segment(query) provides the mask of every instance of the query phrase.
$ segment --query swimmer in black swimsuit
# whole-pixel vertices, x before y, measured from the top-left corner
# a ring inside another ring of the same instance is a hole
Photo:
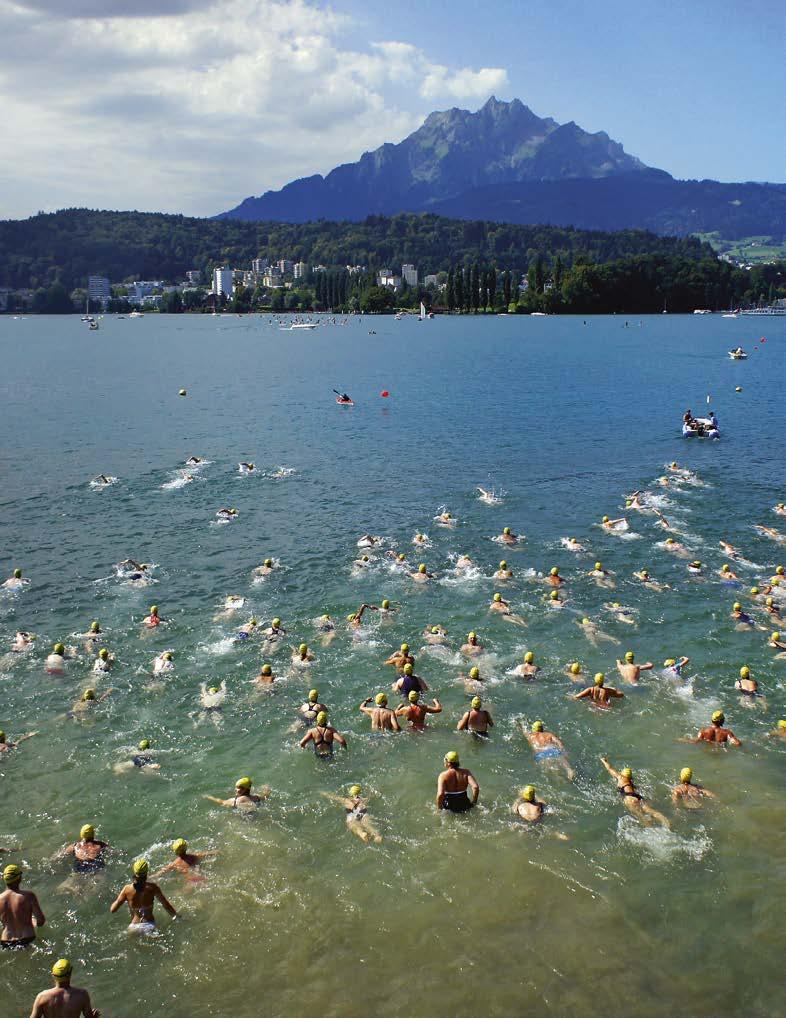
[[[154,757],[150,751],[150,740],[146,739],[141,739],[138,745],[139,753],[135,754],[131,759],[119,763],[114,766],[115,773],[119,774],[136,769],[143,770],[149,772],[156,772],[160,770],[160,764],[154,762]]]
[[[365,843],[373,842],[378,845],[383,839],[368,816],[367,807],[367,799],[361,796],[361,786],[353,785],[349,790],[349,797],[326,792],[320,793],[326,798],[341,805],[345,809],[347,829]]]
[[[333,743],[336,742],[345,749],[347,745],[345,738],[335,729],[327,723],[328,717],[327,712],[323,710],[317,715],[316,723],[299,742],[300,747],[304,748],[312,741],[316,757],[322,758],[332,758],[333,752]]]
[[[469,770],[459,766],[459,756],[457,752],[452,751],[447,753],[444,759],[445,770],[441,772],[438,778],[436,801],[437,809],[459,813],[467,812],[475,806],[478,800],[480,789],[476,780]],[[466,793],[469,788],[472,798]]]
[[[257,806],[263,802],[271,792],[269,786],[261,786],[258,794],[251,791],[253,783],[251,777],[242,777],[236,781],[234,796],[223,800],[210,795],[204,795],[203,798],[230,809],[247,809],[253,806]]]
[[[627,766],[618,772],[611,766],[606,758],[600,757],[601,761],[607,771],[616,782],[618,791],[623,798],[624,804],[629,811],[647,823],[654,820],[660,823],[666,828],[670,828],[670,824],[667,818],[648,804],[637,790],[632,780],[632,770]]]
[[[319,701],[319,692],[315,688],[309,691],[307,702],[303,703],[299,709],[299,717],[303,724],[310,728],[315,724],[318,715],[322,712],[327,713],[327,707]]]

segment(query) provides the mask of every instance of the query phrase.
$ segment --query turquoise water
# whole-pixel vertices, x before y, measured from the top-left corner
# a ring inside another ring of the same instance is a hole
[[[501,1015],[536,1010],[556,1015],[781,1015],[786,745],[766,736],[786,710],[782,670],[761,632],[737,633],[729,617],[731,602],[773,572],[786,550],[753,530],[755,523],[786,529],[771,507],[782,499],[784,323],[667,316],[639,320],[554,318],[438,319],[422,323],[371,318],[302,333],[281,331],[267,319],[146,316],[138,321],[106,319],[94,334],[74,318],[0,319],[1,476],[0,574],[21,566],[32,582],[18,595],[0,595],[0,640],[7,649],[18,627],[39,634],[32,654],[0,656],[1,726],[12,737],[36,728],[40,735],[0,762],[1,846],[15,845],[49,920],[34,952],[0,956],[0,1003],[14,1015],[28,1008],[55,958],[67,955],[105,1015],[294,1015],[316,1006],[325,1014]],[[184,917],[147,940],[128,939],[125,918],[107,912],[134,859],[145,853],[155,868],[170,860],[169,841],[182,835],[195,849],[219,852],[196,891],[171,875],[161,885]],[[405,638],[444,709],[423,735],[373,736],[357,705],[393,680],[381,662]],[[567,662],[609,672],[627,648],[658,666],[607,715],[568,700]],[[291,668],[287,648],[271,659],[282,679],[268,695],[247,685],[263,660],[260,639],[237,646],[229,637],[250,615],[281,616],[293,642],[308,641],[318,658],[306,674]],[[453,731],[467,703],[458,648],[471,627],[488,648],[480,663],[496,728],[488,744]],[[79,894],[58,889],[69,871],[50,857],[89,820],[115,849],[103,878]],[[603,513],[616,517],[634,488],[648,491],[706,570],[704,581],[689,579],[683,561],[664,552],[653,514],[629,513],[632,536],[622,539],[596,526]],[[328,766],[298,748],[292,713],[314,684],[350,747]],[[456,747],[481,784],[481,807],[466,818],[437,814],[432,801],[443,754]],[[75,637],[96,617],[118,662],[97,688],[115,690],[86,723],[64,717],[91,678],[91,657]],[[598,755],[632,767],[644,794],[673,821],[672,831],[643,827],[624,813]],[[356,780],[366,789],[383,844],[366,847],[347,833],[341,810],[318,793],[342,791]],[[518,727],[539,717],[566,742],[577,780],[535,763]],[[351,567],[365,532],[436,572],[436,581],[419,588],[379,553],[359,576]],[[251,819],[224,812],[201,797],[228,794],[241,773],[273,789],[268,804]],[[720,705],[745,747],[730,753],[678,743]],[[670,805],[669,792],[684,764],[721,799],[716,807],[683,815]],[[540,830],[524,830],[509,814],[518,789],[531,781],[554,810]],[[708,393],[724,434],[719,443],[680,439],[681,412],[705,410]],[[514,568],[503,592],[529,626],[511,626],[487,613],[501,556]],[[390,620],[371,616],[359,641],[342,627],[348,611],[387,596],[399,610]],[[744,552],[742,594],[719,583],[721,537]],[[112,566],[127,556],[154,564],[155,584],[140,591],[118,580]],[[143,736],[151,739],[161,772],[114,772]],[[732,689],[742,662],[758,677],[767,700],[750,708]],[[56,639],[81,647],[63,676],[45,674],[43,660]],[[200,711],[199,684],[227,680],[228,697],[218,718]],[[542,578],[556,564],[568,580],[566,607],[550,611]],[[507,674],[529,647],[544,670],[530,685]],[[684,688],[661,677],[662,661],[683,654],[692,658]],[[421,631],[437,621],[450,631],[448,652],[424,651]],[[655,481],[676,458],[699,482],[662,488]],[[576,622],[586,615],[621,643],[590,646]],[[153,657],[171,647],[177,668],[155,687],[149,674]],[[184,487],[168,487],[192,453],[211,461]],[[585,576],[597,558],[618,577],[613,595]],[[636,627],[620,624],[602,606],[613,597],[638,611]],[[313,621],[327,610],[340,629],[330,646],[320,644]],[[508,525],[528,538],[519,550],[503,550],[490,539]],[[671,590],[645,591],[630,575],[645,566]],[[255,586],[250,571],[270,555],[283,567]],[[153,602],[169,624],[149,634],[139,624]],[[247,599],[233,619],[213,619],[230,593]],[[470,554],[479,568],[468,579],[454,573],[456,554]],[[440,529],[431,518],[444,505],[460,520],[455,530]],[[505,493],[498,507],[478,501],[476,484]],[[237,506],[240,518],[222,527],[212,519],[220,506]],[[87,483],[102,470],[119,481],[102,492]],[[725,351],[740,343],[751,352],[748,362],[732,363]],[[335,406],[333,387],[353,395],[355,408]],[[559,544],[573,535],[589,549],[578,556]],[[238,476],[240,460],[256,462],[259,476]],[[419,529],[432,541],[424,552],[409,543]]]

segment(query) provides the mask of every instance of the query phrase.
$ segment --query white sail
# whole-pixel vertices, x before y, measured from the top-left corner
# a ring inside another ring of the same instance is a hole
[[[420,320],[424,320],[426,317],[426,310],[424,305],[422,301],[420,304],[420,312],[419,316]]]

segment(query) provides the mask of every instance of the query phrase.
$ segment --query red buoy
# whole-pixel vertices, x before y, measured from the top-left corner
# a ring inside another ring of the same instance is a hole
[[[380,393],[381,397],[385,398],[389,397],[390,394],[388,390],[384,390]]]

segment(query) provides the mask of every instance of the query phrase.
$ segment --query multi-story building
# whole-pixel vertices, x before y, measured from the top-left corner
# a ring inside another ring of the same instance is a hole
[[[108,278],[104,277],[89,275],[88,282],[87,293],[89,300],[100,302],[103,307],[109,299],[111,295],[110,283]]]
[[[293,273],[294,279],[301,279],[305,277],[308,271],[308,265],[304,262],[301,261],[293,264]]]
[[[270,288],[281,288],[283,280],[281,272],[277,266],[271,266],[265,273],[262,280],[263,286]]]
[[[415,266],[410,264],[403,264],[401,275],[404,281],[410,286],[418,286],[418,272]]]
[[[251,267],[253,272],[259,275],[263,274],[270,264],[267,258],[257,258],[252,260]]]
[[[194,286],[198,286],[201,281],[201,270],[190,270],[186,272],[186,278],[188,282]]]
[[[382,286],[389,287],[395,290],[400,288],[402,280],[400,276],[396,276],[390,269],[381,269],[377,276],[377,285]]]
[[[231,297],[233,292],[234,276],[234,272],[230,267],[221,267],[215,268],[213,272],[213,279],[212,292],[216,295],[221,295]]]
[[[424,278],[423,282],[426,287],[433,286],[437,286],[438,279],[436,274],[427,274]]]
[[[276,263],[279,271],[282,275],[292,274],[293,270],[293,261],[286,259],[281,259]]]

